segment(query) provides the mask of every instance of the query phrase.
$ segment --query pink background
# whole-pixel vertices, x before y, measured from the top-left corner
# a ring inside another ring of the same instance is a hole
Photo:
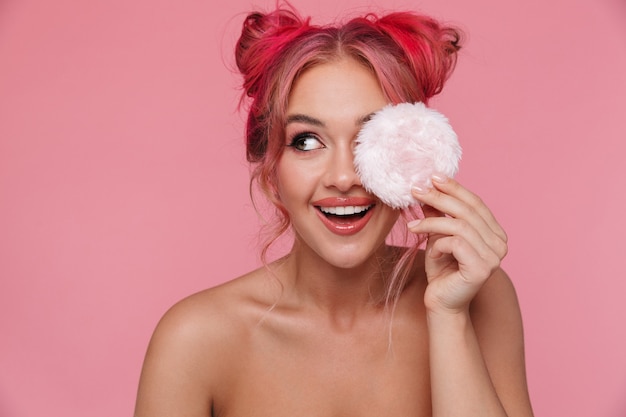
[[[247,196],[248,171],[243,157],[242,116],[236,112],[238,79],[231,71],[234,38],[244,15],[254,5],[272,5],[272,0],[228,0],[220,8],[199,0],[0,0],[0,417],[60,416],[67,417],[131,415],[144,350],[157,320],[171,304],[188,294],[234,277],[258,265],[256,245],[257,218]],[[364,5],[419,9],[462,25],[470,36],[455,74],[443,96],[432,104],[448,115],[458,131],[465,151],[460,178],[489,203],[509,232],[511,251],[504,264],[517,286],[525,319],[529,384],[537,416],[626,416],[626,282],[624,278],[626,106],[626,3],[622,0],[462,0],[382,1],[293,0],[304,13],[319,16],[317,22]]]

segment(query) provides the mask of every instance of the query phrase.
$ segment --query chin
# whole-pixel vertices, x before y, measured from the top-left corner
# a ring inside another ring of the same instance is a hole
[[[376,249],[368,252],[363,251],[363,247],[362,246],[355,251],[353,250],[333,250],[331,249],[318,254],[323,260],[335,268],[349,270],[359,268],[365,265],[372,264],[371,260],[376,256]]]

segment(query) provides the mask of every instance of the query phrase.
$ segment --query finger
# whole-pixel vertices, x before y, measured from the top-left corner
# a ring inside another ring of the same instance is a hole
[[[414,188],[413,196],[425,205],[429,205],[455,217],[460,217],[473,214],[477,215],[486,226],[499,236],[502,240],[506,241],[506,234],[491,212],[479,197],[459,184],[456,180],[449,178],[443,178],[435,177],[433,180],[433,188],[427,189],[421,188]]]
[[[458,264],[458,271],[465,281],[480,284],[486,280],[500,265],[500,259],[491,251],[491,255],[485,256],[481,255],[472,245],[460,236],[445,236],[436,240],[432,245],[427,252],[427,257],[436,263],[438,259],[444,258],[448,255],[452,255]]]
[[[424,208],[431,207],[452,217],[457,218],[464,219],[473,225],[479,232],[485,241],[497,251],[502,258],[506,255],[508,248],[506,244],[507,240],[506,234],[488,209],[477,196],[461,186],[455,181],[450,179],[445,183],[452,182],[456,183],[459,187],[451,187],[452,192],[449,195],[444,189],[432,188],[428,190],[414,190],[414,197],[424,203]],[[426,209],[425,216],[429,213],[433,213],[429,209]],[[439,183],[434,183],[438,187]]]
[[[427,205],[423,205],[422,207],[422,211],[424,216],[424,218],[433,217],[445,217],[445,213],[432,207],[432,206]]]
[[[450,178],[435,176],[433,179],[433,184],[437,189],[462,201],[477,212],[487,224],[503,241],[507,242],[507,237],[506,233],[487,206],[479,196],[462,186],[459,182],[452,178]]]
[[[502,258],[506,255],[508,248],[505,240],[489,226],[485,220],[474,210],[459,200],[434,189],[427,193],[428,194],[424,199],[433,200],[429,204],[440,206],[436,208],[425,203],[423,210],[425,219],[444,216],[444,210],[451,218],[461,220],[468,224],[463,227],[471,226],[477,231],[485,242]],[[417,222],[412,222],[411,225],[417,224]],[[450,232],[445,234],[454,234],[454,232]],[[423,233],[416,230],[415,233]]]
[[[417,222],[413,222],[408,225],[410,230],[414,233],[422,234],[446,236],[459,236],[469,243],[480,256],[486,259],[492,258],[494,254],[501,260],[500,253],[484,240],[482,235],[470,224],[465,219],[456,219],[448,217],[430,217]]]

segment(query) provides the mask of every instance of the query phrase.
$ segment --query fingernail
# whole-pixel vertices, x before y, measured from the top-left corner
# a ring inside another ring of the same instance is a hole
[[[407,223],[408,228],[413,228],[419,225],[421,221],[421,219],[415,219],[417,220],[413,220]]]
[[[424,194],[428,192],[428,188],[426,186],[417,184],[412,186],[412,190],[417,193],[420,194]]]
[[[448,177],[446,175],[438,173],[434,173],[432,176],[432,179],[436,182],[441,183],[445,183],[448,179]]]

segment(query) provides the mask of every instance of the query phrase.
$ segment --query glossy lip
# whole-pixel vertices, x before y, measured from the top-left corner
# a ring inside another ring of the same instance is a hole
[[[363,229],[372,217],[375,206],[375,200],[365,197],[330,197],[315,201],[312,203],[315,207],[318,216],[324,225],[334,234],[345,236],[356,234]],[[371,206],[364,216],[348,224],[339,224],[332,221],[324,215],[318,207],[340,207],[342,206]]]
[[[312,204],[317,207],[329,207],[352,206],[362,206],[373,205],[377,202],[373,199],[368,197],[330,197],[322,199],[313,202]]]

